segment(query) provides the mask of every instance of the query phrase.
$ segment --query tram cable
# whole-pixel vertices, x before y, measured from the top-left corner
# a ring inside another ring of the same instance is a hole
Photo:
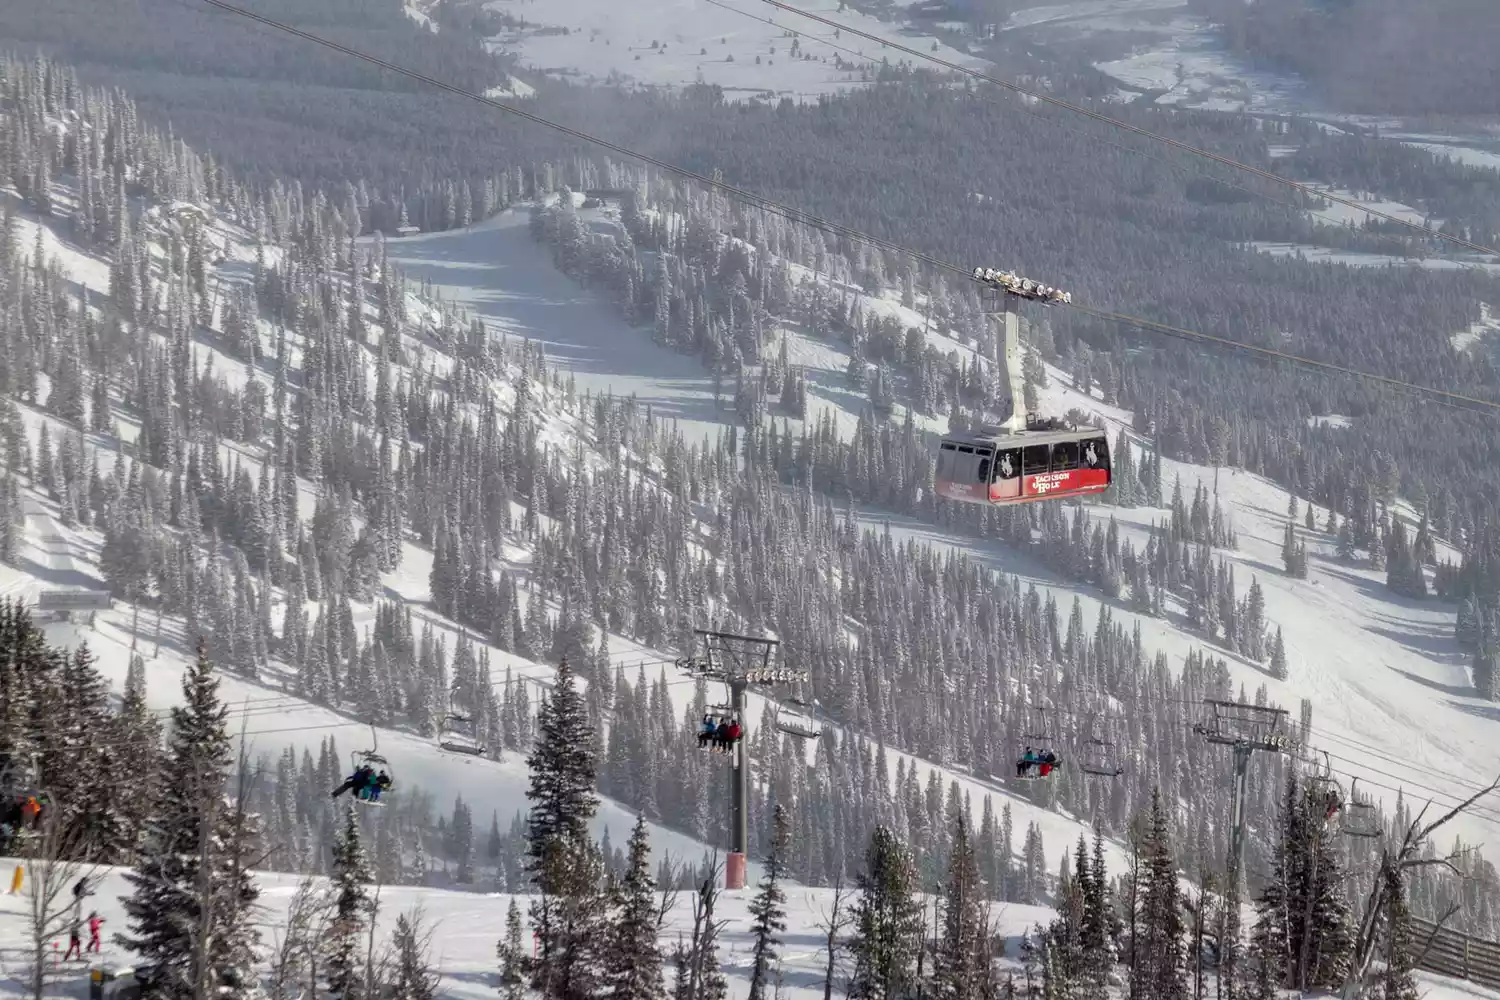
[[[1299,191],[1309,197],[1332,201],[1379,219],[1406,227],[1430,238],[1446,240],[1480,254],[1500,258],[1500,251],[1373,208],[1320,190],[1313,186],[1167,136],[1072,102],[1007,81],[862,30],[848,26],[817,13],[793,6],[780,0],[761,0],[774,7],[929,62],[965,76],[988,83],[1027,98],[1052,105],[1169,146],[1179,151],[1202,157]]]

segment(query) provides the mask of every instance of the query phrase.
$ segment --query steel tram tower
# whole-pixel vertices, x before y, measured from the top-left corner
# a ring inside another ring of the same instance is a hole
[[[986,283],[982,289],[982,308],[994,320],[996,339],[995,364],[1004,371],[1009,386],[1011,402],[1010,414],[998,427],[1010,434],[1025,430],[1029,421],[1024,392],[1024,373],[1020,343],[1020,321],[1019,306],[1022,296],[1011,292],[1003,286]]]
[[[694,675],[724,683],[731,694],[730,709],[741,724],[742,734],[732,753],[730,774],[729,847],[725,869],[725,889],[744,889],[749,837],[749,806],[750,764],[746,749],[749,737],[746,693],[751,685],[771,685],[805,680],[805,673],[772,665],[772,656],[779,644],[777,640],[695,629],[703,650],[703,655],[683,661],[682,665]]]

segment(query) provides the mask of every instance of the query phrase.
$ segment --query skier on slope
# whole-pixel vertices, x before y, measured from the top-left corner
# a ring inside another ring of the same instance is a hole
[[[100,932],[104,919],[95,912],[91,911],[87,920],[90,937],[87,952],[99,953],[101,949],[101,939]]]
[[[77,957],[81,960],[83,956],[83,947],[81,937],[81,922],[76,911],[70,926],[70,938],[68,947],[63,956],[63,961],[70,961],[76,950]]]

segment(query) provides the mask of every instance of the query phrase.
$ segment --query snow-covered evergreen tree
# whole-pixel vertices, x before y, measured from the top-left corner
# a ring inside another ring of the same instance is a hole
[[[123,901],[129,929],[117,938],[142,958],[145,988],[165,1000],[191,1000],[222,984],[238,994],[248,983],[255,940],[251,910],[257,894],[248,866],[253,824],[224,800],[226,779],[233,761],[226,729],[227,710],[218,699],[218,683],[201,640],[197,656],[183,677],[184,704],[173,709],[164,787],[150,838],[136,869],[126,874],[133,893]]]
[[[605,959],[606,996],[615,1000],[662,1000],[664,989],[658,931],[658,910],[655,895],[655,881],[651,875],[649,839],[644,817],[638,816],[628,843],[625,872],[612,891],[614,909]]]
[[[524,1000],[527,980],[525,966],[527,955],[523,940],[522,917],[516,898],[512,896],[507,911],[505,936],[497,945],[497,955],[500,964],[499,984],[502,1000]]]
[[[847,947],[853,962],[849,988],[850,1000],[901,1000],[915,992],[917,958],[922,946],[924,913],[918,894],[919,886],[917,869],[911,851],[883,824],[874,830],[867,850],[864,870],[856,877],[858,892],[852,914],[852,930]]]
[[[333,909],[327,934],[323,942],[323,965],[328,993],[339,1000],[365,1000],[366,983],[364,949],[367,930],[374,915],[369,889],[371,877],[354,806],[350,804],[346,809],[343,826],[334,843],[332,859]]]
[[[779,801],[773,808],[773,834],[761,882],[754,898],[749,905],[753,943],[749,995],[750,1000],[763,1000],[771,971],[779,959],[780,934],[786,929],[785,893],[781,883],[784,877],[788,852],[791,841],[790,822],[785,808]]]
[[[539,710],[537,743],[527,761],[530,771],[528,830],[529,872],[539,894],[531,905],[531,922],[537,942],[536,957],[529,962],[531,986],[547,1000],[594,1000],[600,988],[605,911],[602,882],[603,861],[588,833],[588,822],[598,807],[592,726],[566,660],[559,665],[552,693]]]

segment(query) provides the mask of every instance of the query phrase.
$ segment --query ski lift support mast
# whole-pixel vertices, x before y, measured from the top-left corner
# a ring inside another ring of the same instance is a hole
[[[1011,291],[1007,285],[998,281],[984,280],[982,286],[983,309],[995,322],[997,371],[1004,370],[1010,393],[1010,414],[1000,425],[1003,430],[1012,433],[1025,429],[1029,421],[1024,392],[1024,373],[1021,359],[1020,338],[1019,296]]]
[[[1246,834],[1245,808],[1249,766],[1254,752],[1287,753],[1294,743],[1287,730],[1288,713],[1281,709],[1234,702],[1207,699],[1203,702],[1205,710],[1203,720],[1194,726],[1194,731],[1210,744],[1229,746],[1234,752],[1234,768],[1232,788],[1232,819],[1229,858],[1233,868],[1232,877],[1238,879],[1242,871]]]
[[[789,681],[795,679],[791,672],[770,670],[771,657],[779,645],[778,640],[705,630],[695,630],[702,653],[684,663],[685,667],[698,676],[723,682],[731,693],[731,708],[742,729],[742,736],[731,755],[730,794],[730,846],[725,869],[725,888],[744,889],[748,847],[750,774],[746,743],[749,737],[746,692],[752,683],[773,683],[784,678]]]

